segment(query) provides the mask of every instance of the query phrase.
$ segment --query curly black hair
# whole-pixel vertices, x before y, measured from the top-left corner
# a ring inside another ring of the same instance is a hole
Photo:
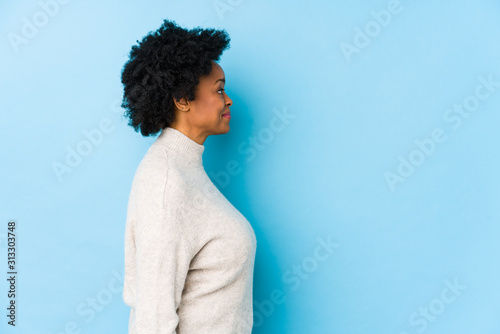
[[[195,99],[195,90],[201,76],[210,74],[212,67],[212,61],[217,62],[224,50],[229,49],[230,38],[226,30],[204,29],[197,27],[190,30],[179,27],[174,21],[165,20],[159,29],[154,32],[149,32],[137,45],[133,45],[128,60],[124,65],[121,74],[121,81],[124,86],[124,93],[121,107],[125,109],[125,116],[130,119],[128,125],[132,126],[136,132],[140,131],[143,136],[150,136],[169,126],[175,119],[173,98],[179,100],[184,97],[190,101]]]

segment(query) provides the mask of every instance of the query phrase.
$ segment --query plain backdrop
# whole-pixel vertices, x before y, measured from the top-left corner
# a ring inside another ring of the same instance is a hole
[[[1,177],[0,194],[1,332],[39,334],[82,333],[127,333],[129,307],[122,302],[125,211],[132,179],[140,160],[157,137],[143,137],[129,126],[120,107],[123,90],[119,76],[132,45],[169,19],[188,29],[196,27],[226,29],[232,40],[220,61],[226,76],[226,91],[233,101],[230,133],[207,138],[203,157],[205,169],[224,195],[251,223],[258,239],[254,280],[254,333],[414,334],[418,333],[495,334],[500,332],[499,202],[500,86],[500,3],[492,0],[434,1],[264,1],[260,0],[174,1],[107,1],[44,0],[0,2],[0,119]],[[16,327],[8,326],[7,222],[16,221]]]

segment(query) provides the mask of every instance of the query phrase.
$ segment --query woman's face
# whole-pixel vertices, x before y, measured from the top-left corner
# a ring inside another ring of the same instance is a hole
[[[230,114],[222,115],[229,112],[229,108],[232,104],[232,100],[227,95],[224,90],[225,84],[225,75],[223,70],[216,62],[212,61],[212,70],[209,75],[200,77],[198,85],[195,90],[195,100],[186,102],[186,111],[177,110],[176,115],[176,119],[172,126],[176,128],[197,142],[203,144],[208,135],[224,134],[229,132]]]

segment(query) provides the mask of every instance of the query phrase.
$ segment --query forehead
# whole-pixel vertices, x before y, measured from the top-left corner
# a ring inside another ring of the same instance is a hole
[[[199,78],[199,84],[197,88],[197,89],[206,90],[204,89],[211,90],[214,86],[219,86],[225,82],[217,81],[219,79],[225,79],[224,71],[222,69],[216,62],[212,61],[212,68],[210,74],[203,76]]]
[[[223,78],[225,77],[224,72],[221,66],[215,62],[213,60],[212,62],[212,70],[209,76],[212,81],[214,82],[218,79]]]

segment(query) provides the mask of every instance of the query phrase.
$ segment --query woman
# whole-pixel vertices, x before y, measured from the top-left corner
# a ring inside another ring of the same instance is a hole
[[[218,334],[251,333],[253,322],[252,293],[256,238],[251,225],[227,200],[214,185],[204,170],[202,162],[203,144],[209,135],[226,134],[229,130],[231,100],[224,91],[225,79],[223,70],[217,63],[223,51],[229,47],[230,38],[224,30],[184,29],[166,19],[158,30],[145,36],[139,44],[132,47],[130,58],[124,66],[121,80],[124,86],[123,105],[131,126],[145,137],[162,131],[140,162],[133,180],[128,204],[125,237],[125,278],[123,296],[124,302],[131,307],[129,322],[129,333],[146,334],[161,333]]]

